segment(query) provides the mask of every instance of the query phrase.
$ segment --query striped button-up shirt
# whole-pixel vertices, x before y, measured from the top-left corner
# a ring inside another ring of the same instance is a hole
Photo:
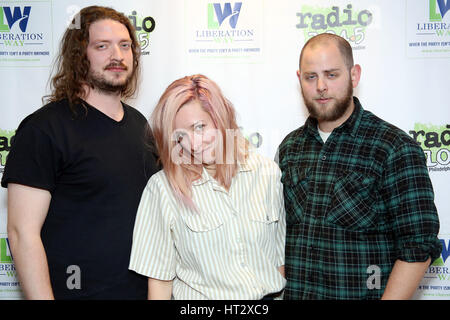
[[[194,181],[192,186],[193,200],[199,211],[195,212],[176,200],[163,170],[152,176],[143,193],[137,215],[133,237],[133,243],[129,269],[149,277],[162,280],[173,280],[173,299],[261,299],[266,295],[282,291],[286,281],[277,268],[284,265],[285,225],[285,215],[280,171],[276,163],[251,151],[245,164],[240,164],[239,169],[228,191],[219,185],[204,168],[201,179]]]
[[[381,297],[396,259],[411,262],[419,262],[439,257],[441,248],[437,235],[439,228],[439,220],[433,200],[433,189],[428,174],[423,151],[406,133],[362,109],[358,99],[354,98],[355,110],[346,122],[334,130],[324,144],[317,130],[317,121],[309,117],[304,125],[287,136],[279,148],[279,160],[284,188],[287,226],[286,245],[286,275],[287,281],[284,298],[289,299],[377,299]]]

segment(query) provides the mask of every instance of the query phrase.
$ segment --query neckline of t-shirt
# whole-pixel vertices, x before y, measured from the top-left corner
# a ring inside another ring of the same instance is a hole
[[[319,134],[323,141],[325,143],[331,134],[333,132],[325,132],[321,130],[320,129],[318,125],[317,127]]]
[[[126,105],[121,101],[124,113],[122,119],[118,121],[110,117],[104,113],[100,110],[95,107],[84,100],[82,100],[82,103],[87,107],[91,109],[107,121],[108,121],[114,124],[120,126],[124,124],[126,120],[128,114]]]

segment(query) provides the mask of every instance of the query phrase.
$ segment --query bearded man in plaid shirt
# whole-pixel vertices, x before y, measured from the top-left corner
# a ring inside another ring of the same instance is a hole
[[[363,109],[358,99],[353,96],[353,89],[359,84],[361,67],[353,62],[352,48],[348,42],[339,36],[328,34],[322,34],[312,38],[305,44],[300,57],[300,68],[297,72],[305,104],[310,114],[304,125],[288,135],[279,146],[278,155],[283,181],[287,225],[285,266],[287,282],[284,298],[292,299],[410,299],[414,293],[430,263],[440,255],[441,245],[438,239],[439,221],[434,201],[434,195],[426,164],[424,153],[414,140],[401,130]]]

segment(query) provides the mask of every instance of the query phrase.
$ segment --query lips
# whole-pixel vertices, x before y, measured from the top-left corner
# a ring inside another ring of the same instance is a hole
[[[331,98],[330,98],[320,97],[322,98],[318,98],[314,100],[321,104],[325,104],[331,100]]]

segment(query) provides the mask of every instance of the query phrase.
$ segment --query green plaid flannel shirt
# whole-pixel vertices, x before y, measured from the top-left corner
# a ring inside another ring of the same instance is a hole
[[[377,299],[382,296],[391,270],[397,259],[409,262],[425,261],[429,258],[435,259],[441,254],[441,245],[438,239],[439,221],[434,201],[434,193],[427,169],[424,153],[414,140],[404,132],[363,109],[357,98],[354,98],[355,109],[350,118],[333,132],[324,145],[317,129],[317,121],[308,117],[305,125],[290,133],[282,142],[278,151],[279,163],[282,173],[287,223],[285,268],[287,281],[284,297],[288,299]]]

